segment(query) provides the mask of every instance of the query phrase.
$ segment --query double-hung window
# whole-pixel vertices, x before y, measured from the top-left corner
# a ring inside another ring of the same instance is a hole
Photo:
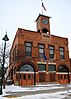
[[[62,59],[66,58],[64,56],[64,48],[62,47],[59,48],[60,52],[60,59],[64,60]]]
[[[54,59],[54,46],[49,45],[49,57],[50,59]]]
[[[28,56],[32,56],[32,43],[28,42],[26,42],[25,47],[25,55]]]
[[[39,44],[39,56],[40,58],[44,58],[44,44]]]

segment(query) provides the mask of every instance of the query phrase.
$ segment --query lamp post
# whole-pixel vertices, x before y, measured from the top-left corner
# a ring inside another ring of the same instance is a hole
[[[0,95],[2,95],[2,77],[0,77]]]
[[[9,39],[7,36],[7,31],[3,39],[1,39],[5,41],[4,46],[3,58],[2,71],[2,79],[3,89],[5,89],[5,72],[4,68],[5,60],[5,55],[6,45],[6,41],[10,40]]]

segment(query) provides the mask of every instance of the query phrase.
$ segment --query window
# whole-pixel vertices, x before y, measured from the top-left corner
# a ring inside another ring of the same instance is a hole
[[[26,56],[31,56],[32,54],[31,55],[32,51],[32,44],[28,42],[26,42],[26,46],[25,51]]]
[[[20,71],[29,72],[34,72],[34,70],[32,66],[28,64],[23,65],[20,69]]]
[[[56,71],[56,65],[52,64],[49,64],[48,67],[48,71]]]
[[[38,71],[46,71],[46,64],[38,64]]]
[[[30,80],[31,79],[31,75],[29,73],[28,75],[28,80]]]
[[[26,79],[26,75],[24,73],[23,78],[25,81]]]
[[[58,72],[68,72],[67,68],[64,66],[60,66],[58,70]]]
[[[61,74],[61,80],[63,78]]]
[[[49,55],[50,59],[54,59],[54,46],[49,45]]]
[[[44,57],[44,45],[43,44],[39,44],[39,57],[42,58]]]
[[[64,59],[64,48],[62,47],[59,48],[60,52],[60,59]]]
[[[66,75],[64,75],[64,79],[66,79]]]

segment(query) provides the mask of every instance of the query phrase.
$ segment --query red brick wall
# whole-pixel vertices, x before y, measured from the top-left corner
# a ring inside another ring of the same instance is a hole
[[[16,45],[17,49],[16,58],[15,64],[13,60],[10,61],[10,69],[15,68],[13,67],[17,67],[26,61],[27,62],[32,62],[37,71],[35,72],[38,72],[37,63],[38,62],[40,61],[47,62],[46,69],[48,73],[48,62],[56,63],[56,70],[60,64],[66,64],[68,67],[70,71],[70,64],[69,57],[68,42],[67,38],[57,37],[59,36],[50,35],[49,39],[46,35],[45,37],[44,34],[36,32],[26,30],[22,29],[18,29],[17,33],[12,46],[10,53],[11,57],[12,57],[13,50],[15,47]],[[38,56],[38,43],[45,44],[45,53],[47,57],[47,60],[46,61],[42,59],[39,59]],[[30,58],[25,58],[25,43],[26,41],[31,42],[32,42],[33,47],[32,48],[32,57]],[[53,61],[49,59],[49,52],[48,45],[53,45],[55,48],[55,59]],[[65,49],[65,60],[61,61],[60,59],[59,52],[59,47],[64,47]],[[49,82],[49,74],[45,74],[45,81],[48,82]],[[39,81],[39,74],[36,74],[36,83],[40,82]],[[58,77],[57,79],[58,76],[56,74],[56,81],[58,81]]]

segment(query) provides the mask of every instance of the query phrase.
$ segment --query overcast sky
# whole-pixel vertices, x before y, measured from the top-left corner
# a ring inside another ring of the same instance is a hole
[[[41,0],[0,0],[0,45],[3,42],[2,39],[4,36],[7,30],[7,33],[10,40],[8,41],[12,44],[14,37],[18,28],[24,28],[24,29],[36,31],[36,23],[34,22],[37,17],[38,17],[39,13],[41,13]],[[70,40],[71,36],[71,0],[43,0],[43,2],[47,11],[44,11],[43,14],[47,16],[47,15],[51,17],[50,22],[50,24],[51,34],[59,36],[66,37],[69,39],[69,50],[71,54],[71,38]]]

